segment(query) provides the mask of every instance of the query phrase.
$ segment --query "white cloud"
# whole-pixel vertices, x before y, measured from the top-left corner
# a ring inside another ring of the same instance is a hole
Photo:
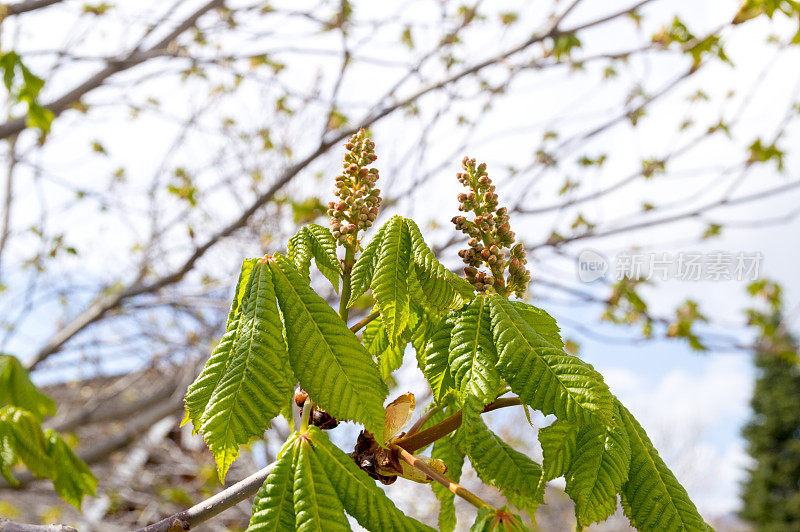
[[[600,368],[612,390],[632,412],[644,427],[664,460],[687,489],[702,513],[708,518],[735,511],[739,506],[738,487],[747,459],[743,441],[739,435],[740,427],[747,417],[752,386],[752,375],[749,359],[740,355],[720,354],[707,357],[700,371],[691,372],[682,368],[671,370],[658,379],[649,379],[622,367]]]

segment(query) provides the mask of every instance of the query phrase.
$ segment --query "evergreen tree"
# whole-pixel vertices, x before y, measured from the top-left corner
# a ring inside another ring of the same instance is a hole
[[[754,461],[742,489],[743,505],[741,517],[753,523],[757,530],[774,532],[800,530],[800,368],[798,364],[796,343],[782,325],[782,303],[780,287],[774,283],[763,281],[750,285],[751,293],[765,298],[769,304],[769,312],[749,310],[750,321],[759,331],[755,360],[757,374],[751,405],[753,412],[751,420],[742,431],[748,443],[748,451]]]

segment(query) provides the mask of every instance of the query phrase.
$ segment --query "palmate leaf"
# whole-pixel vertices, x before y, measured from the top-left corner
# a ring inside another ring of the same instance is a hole
[[[608,427],[596,424],[582,427],[577,437],[576,449],[566,484],[566,492],[575,502],[575,515],[580,526],[587,526],[592,523],[603,521],[617,509],[617,494],[628,477],[631,454],[631,450],[627,432],[620,425],[618,408],[615,408],[614,424]]]
[[[314,450],[314,455],[321,463],[329,480],[347,513],[355,518],[362,527],[374,531],[432,531],[432,529],[413,519],[404,515],[368,475],[355,464],[351,458],[330,442],[325,434],[315,427],[310,427],[308,434]]]
[[[455,385],[449,364],[449,348],[456,317],[456,313],[450,313],[442,319],[431,335],[426,345],[424,357],[425,363],[422,370],[430,386],[437,404],[441,404],[445,396],[451,391],[455,389]]]
[[[258,259],[245,259],[236,285],[236,289],[227,320],[225,333],[215,348],[200,374],[189,387],[185,396],[186,414],[180,426],[192,421],[194,434],[200,431],[201,419],[211,396],[222,378],[231,359],[235,343],[242,333],[241,327],[241,306],[252,271]]]
[[[380,316],[368,324],[365,328],[362,338],[365,347],[369,353],[377,358],[379,371],[381,379],[385,381],[391,373],[402,365],[405,346],[400,344],[394,346],[390,346],[383,322]]]
[[[425,242],[417,224],[412,219],[403,219],[410,233],[413,256],[415,275],[422,289],[422,293],[428,306],[441,310],[446,309],[458,309],[467,301],[473,297],[473,287],[467,280],[451,272],[441,264]]]
[[[425,242],[417,225],[413,220],[395,216],[382,226],[366,247],[354,266],[351,275],[351,296],[348,304],[352,305],[370,286],[377,299],[375,272],[381,269],[382,255],[394,258],[399,267],[390,266],[392,262],[388,257],[383,264],[389,267],[389,274],[404,270],[406,274],[400,277],[400,288],[406,288],[413,300],[426,309],[438,310],[457,309],[473,297],[473,286],[463,278],[451,272],[440,263]],[[405,294],[398,301],[405,302]],[[388,284],[377,289],[388,289]]]
[[[381,246],[388,223],[380,227],[369,243],[363,250],[353,267],[351,274],[351,294],[348,302],[348,306],[352,306],[356,300],[364,294],[371,286],[378,259]]]
[[[564,344],[561,335],[560,328],[557,324],[556,320],[545,311],[541,309],[520,301],[510,301],[511,304],[526,323],[531,326],[535,332],[544,338],[547,342],[560,349],[564,349]]]
[[[308,280],[310,276],[310,262],[313,257],[320,272],[330,281],[337,293],[339,289],[339,278],[341,270],[336,251],[336,242],[330,230],[317,224],[308,224],[302,228],[289,240],[287,256],[297,267]]]
[[[15,356],[0,354],[0,406],[9,405],[19,407],[28,411],[41,421],[47,416],[55,415],[56,405],[54,401],[44,394],[40,392],[30,380],[28,372]]]
[[[540,430],[538,436],[543,452],[543,468],[546,480],[550,480],[567,474],[572,463],[577,444],[578,427],[574,424],[558,420],[551,425]]]
[[[337,492],[327,477],[326,471],[318,459],[308,439],[300,435],[297,440],[294,467],[294,492],[295,530],[299,532],[347,531],[352,530],[344,514],[344,509],[339,499]]]
[[[541,467],[525,455],[515,450],[489,429],[479,415],[481,406],[474,398],[465,404],[462,427],[456,432],[456,441],[459,446],[470,457],[470,462],[481,480],[500,489],[510,502],[519,508],[525,509],[532,517],[540,501],[538,487],[542,474]],[[474,410],[469,415],[468,410]]]
[[[51,478],[54,472],[55,466],[53,459],[48,453],[48,445],[41,427],[33,414],[26,410],[11,406],[0,407],[0,424],[4,425],[3,436],[5,441],[4,446],[8,446],[12,459],[11,467],[20,461],[37,477]]]
[[[682,532],[711,530],[700,515],[685,490],[660,457],[644,430],[626,408],[616,400],[622,426],[628,435],[631,452],[629,476],[621,491],[623,509],[631,524],[639,530],[645,531]]]
[[[309,427],[306,433],[293,435],[284,445],[279,454],[275,465],[257,494],[248,531],[256,532],[295,530],[351,530],[343,512],[353,516],[365,529],[377,532],[387,530],[403,532],[432,531],[430,528],[403,514],[367,474],[355,465],[352,459],[329,441],[326,435],[316,427]]]
[[[424,366],[424,353],[426,345],[431,335],[447,312],[429,306],[426,298],[420,285],[415,272],[415,268],[409,268],[408,284],[410,296],[410,306],[409,323],[406,330],[408,336],[403,338],[409,340],[415,350],[420,369]]]
[[[388,339],[392,345],[397,345],[399,337],[406,327],[408,323],[410,309],[410,300],[408,284],[409,268],[411,264],[411,244],[409,230],[401,217],[395,216],[387,224],[383,236],[371,287],[384,322]]]
[[[362,335],[362,340],[367,351],[377,359],[381,378],[386,380],[390,374],[402,366],[406,345],[410,341],[417,351],[419,361],[428,337],[428,332],[438,322],[438,318],[425,311],[412,302],[410,309],[409,323],[394,346],[390,345],[382,318],[379,316],[368,323]]]
[[[53,478],[53,486],[60,497],[80,510],[83,495],[95,495],[98,481],[86,464],[75,455],[60,435],[49,429],[46,434],[48,445],[48,453],[52,458],[55,465],[55,474]]]
[[[418,361],[421,359],[423,353],[431,332],[438,324],[442,315],[438,312],[423,308],[412,300],[410,308],[409,324],[406,331],[407,338],[416,352]]]
[[[511,303],[500,297],[489,297],[493,334],[499,356],[497,367],[500,373],[524,403],[546,414],[555,414],[559,419],[584,423],[596,422],[609,423],[612,416],[612,396],[602,378],[590,365],[554,346],[537,333],[519,314]]]
[[[497,354],[493,341],[489,306],[486,295],[479,295],[467,306],[458,312],[451,335],[448,361],[455,388],[459,390],[464,398],[468,395],[476,397],[483,406],[493,401],[501,387],[505,385],[496,368]]]
[[[17,464],[17,458],[11,445],[10,434],[10,429],[4,421],[0,420],[0,474],[10,486],[16,486],[20,483],[13,477],[11,470],[13,466]]]
[[[230,464],[238,457],[240,445],[262,435],[269,426],[271,419],[278,415],[294,384],[289,372],[288,355],[282,334],[281,322],[275,298],[272,273],[266,259],[260,259],[254,266],[238,310],[237,333],[230,350],[225,370],[214,389],[200,419],[200,429],[217,462],[220,479],[224,479]]]
[[[379,373],[382,380],[386,381],[391,375],[395,371],[401,367],[403,363],[405,349],[405,345],[400,344],[398,345],[392,346],[382,352],[378,360]]]
[[[45,434],[35,416],[29,411],[13,406],[0,407],[0,474],[12,485],[18,484],[11,474],[12,468],[21,461],[36,477],[52,479],[56,491],[62,498],[79,509],[84,495],[94,495],[97,481],[85,463],[77,457],[58,434],[50,430]]]
[[[385,327],[380,315],[367,324],[364,329],[362,336],[362,340],[365,347],[370,354],[378,358],[383,351],[389,348],[389,342],[385,331]]]
[[[326,411],[339,420],[349,419],[361,423],[381,442],[384,418],[383,402],[388,392],[370,355],[358,339],[330,306],[303,281],[302,276],[293,264],[278,254],[270,263],[279,304],[284,314],[291,367],[301,386]]]
[[[296,452],[296,435],[292,435],[278,454],[274,467],[267,477],[256,495],[252,509],[252,516],[247,530],[255,532],[280,532],[293,529],[295,525],[294,490],[294,467]]]

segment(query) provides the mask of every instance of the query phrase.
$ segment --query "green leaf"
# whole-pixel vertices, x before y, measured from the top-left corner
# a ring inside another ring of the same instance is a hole
[[[402,365],[405,348],[405,344],[399,344],[394,346],[390,346],[382,319],[380,316],[370,322],[365,328],[362,337],[364,345],[368,352],[377,358],[380,376],[385,381],[393,371],[397,369]],[[407,336],[408,331],[404,332]]]
[[[11,470],[13,466],[17,464],[17,458],[11,445],[11,439],[10,429],[4,421],[0,420],[0,475],[12,486],[18,486],[19,482],[13,477]]]
[[[405,329],[409,319],[410,303],[408,280],[411,257],[411,246],[409,230],[400,216],[394,216],[387,224],[377,261],[376,267],[372,284],[372,290],[385,325],[388,339],[392,345],[396,345],[398,338]]]
[[[76,456],[60,435],[49,429],[46,434],[48,446],[48,453],[52,458],[55,467],[53,479],[54,488],[60,497],[80,510],[83,495],[95,495],[97,484],[97,479],[85,463]]]
[[[578,426],[567,422],[558,420],[551,425],[540,430],[538,436],[543,452],[543,468],[547,480],[565,476],[568,472],[574,456],[577,444]]]
[[[456,440],[460,448],[467,453],[473,467],[481,480],[500,489],[512,504],[529,512],[532,517],[539,502],[537,487],[542,474],[541,467],[525,455],[515,450],[489,429],[479,415],[480,405],[473,400],[465,405],[462,426],[456,434]],[[470,409],[474,410],[474,415],[467,415]]]
[[[544,310],[520,301],[511,301],[511,303],[517,311],[520,316],[532,327],[535,332],[544,338],[547,342],[560,349],[564,349],[564,343],[561,336],[560,328],[557,324],[556,320]]]
[[[501,374],[523,402],[546,414],[555,414],[559,419],[584,423],[595,421],[610,422],[612,415],[612,396],[602,378],[590,365],[554,346],[537,333],[519,314],[511,303],[500,297],[490,297],[493,334],[499,355],[498,368]]]
[[[366,325],[362,336],[362,340],[365,347],[370,354],[377,357],[387,349],[389,348],[389,344],[382,318],[378,316]]]
[[[317,224],[308,224],[302,228],[289,240],[287,257],[291,260],[304,275],[306,279],[310,279],[310,262],[313,257],[320,271],[330,282],[338,294],[339,288],[339,278],[341,270],[336,251],[336,242],[329,229]]]
[[[424,357],[425,364],[422,370],[430,386],[437,404],[441,404],[448,392],[455,389],[455,385],[449,364],[449,348],[451,341],[452,333],[455,323],[455,313],[444,318],[433,332],[426,345]]]
[[[2,432],[4,441],[3,446],[9,449],[2,454],[8,452],[11,456],[10,465],[4,467],[10,471],[10,467],[20,461],[37,477],[51,478],[54,473],[55,465],[48,452],[48,446],[40,425],[34,415],[29,411],[12,406],[5,406],[0,409],[0,425],[5,426]]]
[[[617,425],[607,427],[595,424],[583,427],[577,438],[576,450],[566,485],[566,492],[575,502],[575,513],[579,526],[587,526],[594,522],[603,521],[617,509],[617,494],[628,477],[631,454],[629,439],[625,430]],[[619,423],[618,413],[613,422]]]
[[[315,456],[323,466],[325,472],[347,513],[354,517],[360,525],[369,530],[380,531],[431,531],[432,529],[403,514],[369,476],[355,464],[351,458],[330,442],[325,434],[315,427],[310,427],[308,435],[313,447]]]
[[[403,219],[410,233],[416,275],[428,306],[441,310],[446,309],[458,309],[475,294],[471,284],[465,279],[454,274],[441,264],[425,242],[420,230],[416,223],[410,219]]]
[[[398,344],[400,345],[392,346],[382,352],[378,359],[379,372],[382,379],[385,381],[391,374],[402,366],[405,349],[405,344]]]
[[[462,396],[471,395],[479,399],[482,406],[491,402],[495,399],[500,388],[506,385],[495,367],[497,355],[493,341],[489,306],[486,296],[480,294],[466,307],[458,313],[451,335],[448,360],[455,387],[461,392]]]
[[[284,445],[278,455],[274,467],[267,477],[256,495],[252,510],[252,515],[247,532],[280,532],[294,529],[296,520],[294,504],[294,464],[296,453],[296,436],[292,436]]]
[[[2,406],[0,410],[0,474],[12,485],[19,485],[11,473],[13,467],[21,462],[37,477],[51,479],[58,494],[65,500],[80,509],[82,497],[87,494],[93,495],[96,489],[97,481],[85,463],[75,456],[59,434],[50,430],[45,434],[33,413],[15,406]]]
[[[255,258],[250,259],[244,259],[242,265],[234,296],[234,301],[230,310],[228,320],[230,321],[233,313],[238,311],[241,306],[243,298],[253,270],[259,259]]]
[[[700,515],[684,489],[660,457],[644,430],[626,408],[617,401],[621,423],[629,438],[631,454],[629,477],[622,490],[622,503],[625,514],[633,526],[640,530],[657,530],[667,532],[700,531],[711,530]]]
[[[226,372],[237,339],[241,333],[241,306],[252,271],[258,259],[245,259],[236,285],[236,289],[229,313],[225,332],[200,374],[189,387],[185,396],[186,414],[180,426],[191,420],[193,426],[193,433],[200,432],[201,420],[211,396]]]
[[[420,363],[420,367],[424,367],[424,354],[426,345],[430,337],[431,333],[435,330],[442,318],[440,313],[419,307],[417,304],[412,302],[411,309],[409,337],[410,342],[417,353],[417,359]]]
[[[201,417],[200,429],[217,463],[220,480],[224,479],[230,464],[238,457],[240,445],[262,436],[273,418],[279,414],[294,384],[289,372],[288,363],[289,358],[282,334],[281,322],[275,298],[272,273],[265,259],[259,259],[254,267],[241,302],[236,336],[231,349],[224,373],[215,387]]]
[[[372,283],[384,235],[389,224],[387,221],[377,232],[363,251],[355,263],[351,272],[351,294],[348,302],[348,306],[352,306],[357,299],[363,295]]]
[[[388,391],[371,356],[358,339],[330,306],[307,285],[294,265],[280,255],[276,255],[270,266],[273,272],[276,292],[285,320],[291,367],[300,384],[322,408],[336,418],[342,420],[347,419],[359,422],[381,442],[384,419],[383,403]]]
[[[30,380],[28,372],[15,356],[0,354],[0,406],[10,405],[19,407],[30,412],[40,421],[46,416],[54,415],[56,411],[56,405],[54,401],[39,391]]]
[[[294,468],[294,490],[295,530],[299,532],[318,531],[349,531],[351,528],[344,514],[344,509],[334,488],[327,477],[325,469],[317,458],[311,444],[308,439],[301,435],[298,439]]]

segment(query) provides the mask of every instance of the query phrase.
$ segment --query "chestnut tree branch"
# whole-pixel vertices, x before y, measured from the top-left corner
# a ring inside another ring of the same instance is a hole
[[[394,445],[398,452],[401,458],[415,468],[424,473],[433,480],[439,483],[450,490],[454,494],[462,498],[477,508],[487,507],[491,508],[493,507],[481,499],[476,495],[465,488],[454,482],[444,475],[440,473],[424,462],[398,445]]]
[[[5,518],[0,517],[0,532],[77,532],[77,530],[71,526],[58,524],[59,525],[36,525],[13,522]]]
[[[460,410],[439,423],[424,430],[396,440],[395,443],[400,447],[410,452],[413,452],[428,445],[458,429],[462,422],[462,410]],[[510,406],[517,406],[522,404],[521,400],[517,397],[512,397],[508,398],[500,398],[485,406],[482,413],[484,413]]]
[[[156,523],[143,528],[136,532],[168,532],[172,530],[189,530],[197,525],[206,521],[246,499],[256,494],[258,490],[274,467],[273,463],[211,497],[195,505],[188,509],[168,517]]]

